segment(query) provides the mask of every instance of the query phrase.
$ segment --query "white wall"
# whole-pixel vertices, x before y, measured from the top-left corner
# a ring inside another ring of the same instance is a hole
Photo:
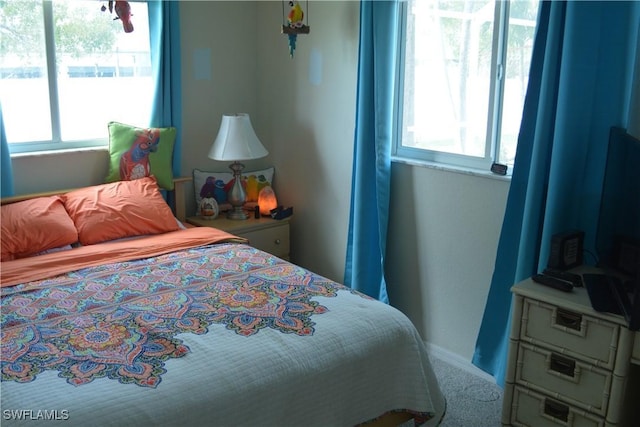
[[[387,265],[389,298],[392,304],[402,310],[414,323],[425,340],[467,360],[471,359],[482,317],[491,279],[509,185],[507,181],[396,163],[392,168],[391,202]]]
[[[250,112],[255,130],[270,153],[267,158],[246,164],[248,168],[272,165],[276,166],[275,185],[281,203],[294,206],[292,225],[292,261],[340,282],[343,277],[348,222],[354,128],[359,19],[359,3],[354,1],[310,1],[308,13],[312,33],[299,37],[294,58],[289,58],[286,36],[280,34],[282,4],[278,1],[238,2],[181,2],[183,81],[183,174],[189,174],[194,167],[210,170],[226,170],[227,165],[206,159],[207,150],[216,134],[222,113]],[[489,286],[508,183],[443,171],[393,164],[391,221],[389,241],[389,291],[392,303],[406,312],[429,342],[470,360]],[[107,173],[107,153],[98,151],[15,158],[13,163],[17,194],[99,184]],[[211,58],[211,66],[197,67],[208,54]]]

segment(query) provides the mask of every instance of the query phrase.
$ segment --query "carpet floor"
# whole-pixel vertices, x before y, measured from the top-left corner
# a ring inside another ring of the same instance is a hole
[[[436,357],[431,358],[433,368],[447,403],[445,415],[440,425],[442,427],[501,427],[502,389],[493,382],[462,369]]]

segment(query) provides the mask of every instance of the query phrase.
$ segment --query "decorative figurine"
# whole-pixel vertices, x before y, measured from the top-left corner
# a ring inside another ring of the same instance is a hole
[[[304,13],[298,1],[289,1],[289,5],[291,9],[288,14],[288,25],[293,28],[302,28],[303,24]]]
[[[200,214],[203,219],[210,220],[217,218],[219,212],[219,208],[215,198],[209,195],[206,197],[202,198],[199,207]]]
[[[297,34],[309,34],[310,28],[303,23],[304,13],[298,1],[297,0],[293,1],[288,1],[290,9],[287,15],[287,24],[282,26],[282,32],[288,35],[289,49],[290,57],[293,58],[293,55],[296,48]],[[284,3],[283,8],[284,10]]]

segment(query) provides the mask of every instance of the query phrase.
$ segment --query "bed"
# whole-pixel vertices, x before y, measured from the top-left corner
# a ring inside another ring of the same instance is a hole
[[[163,199],[152,177],[61,192],[2,200],[1,321],[1,397],[3,425],[181,426],[310,426],[397,425],[413,419],[412,425],[437,425],[443,414],[445,405],[421,338],[409,320],[399,311],[298,266],[254,248],[241,238],[208,227],[185,228]]]

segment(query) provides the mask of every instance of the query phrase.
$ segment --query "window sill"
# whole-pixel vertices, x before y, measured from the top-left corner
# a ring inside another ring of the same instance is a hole
[[[45,157],[48,156],[56,156],[64,154],[84,152],[96,152],[101,151],[108,152],[108,147],[102,146],[94,146],[96,147],[73,148],[68,149],[50,150],[35,151],[25,152],[11,153],[11,158]]]
[[[509,170],[507,175],[500,175],[484,170],[446,164],[408,158],[395,156],[391,156],[391,161],[397,163],[420,167],[457,173],[502,181],[511,182],[511,167]]]

